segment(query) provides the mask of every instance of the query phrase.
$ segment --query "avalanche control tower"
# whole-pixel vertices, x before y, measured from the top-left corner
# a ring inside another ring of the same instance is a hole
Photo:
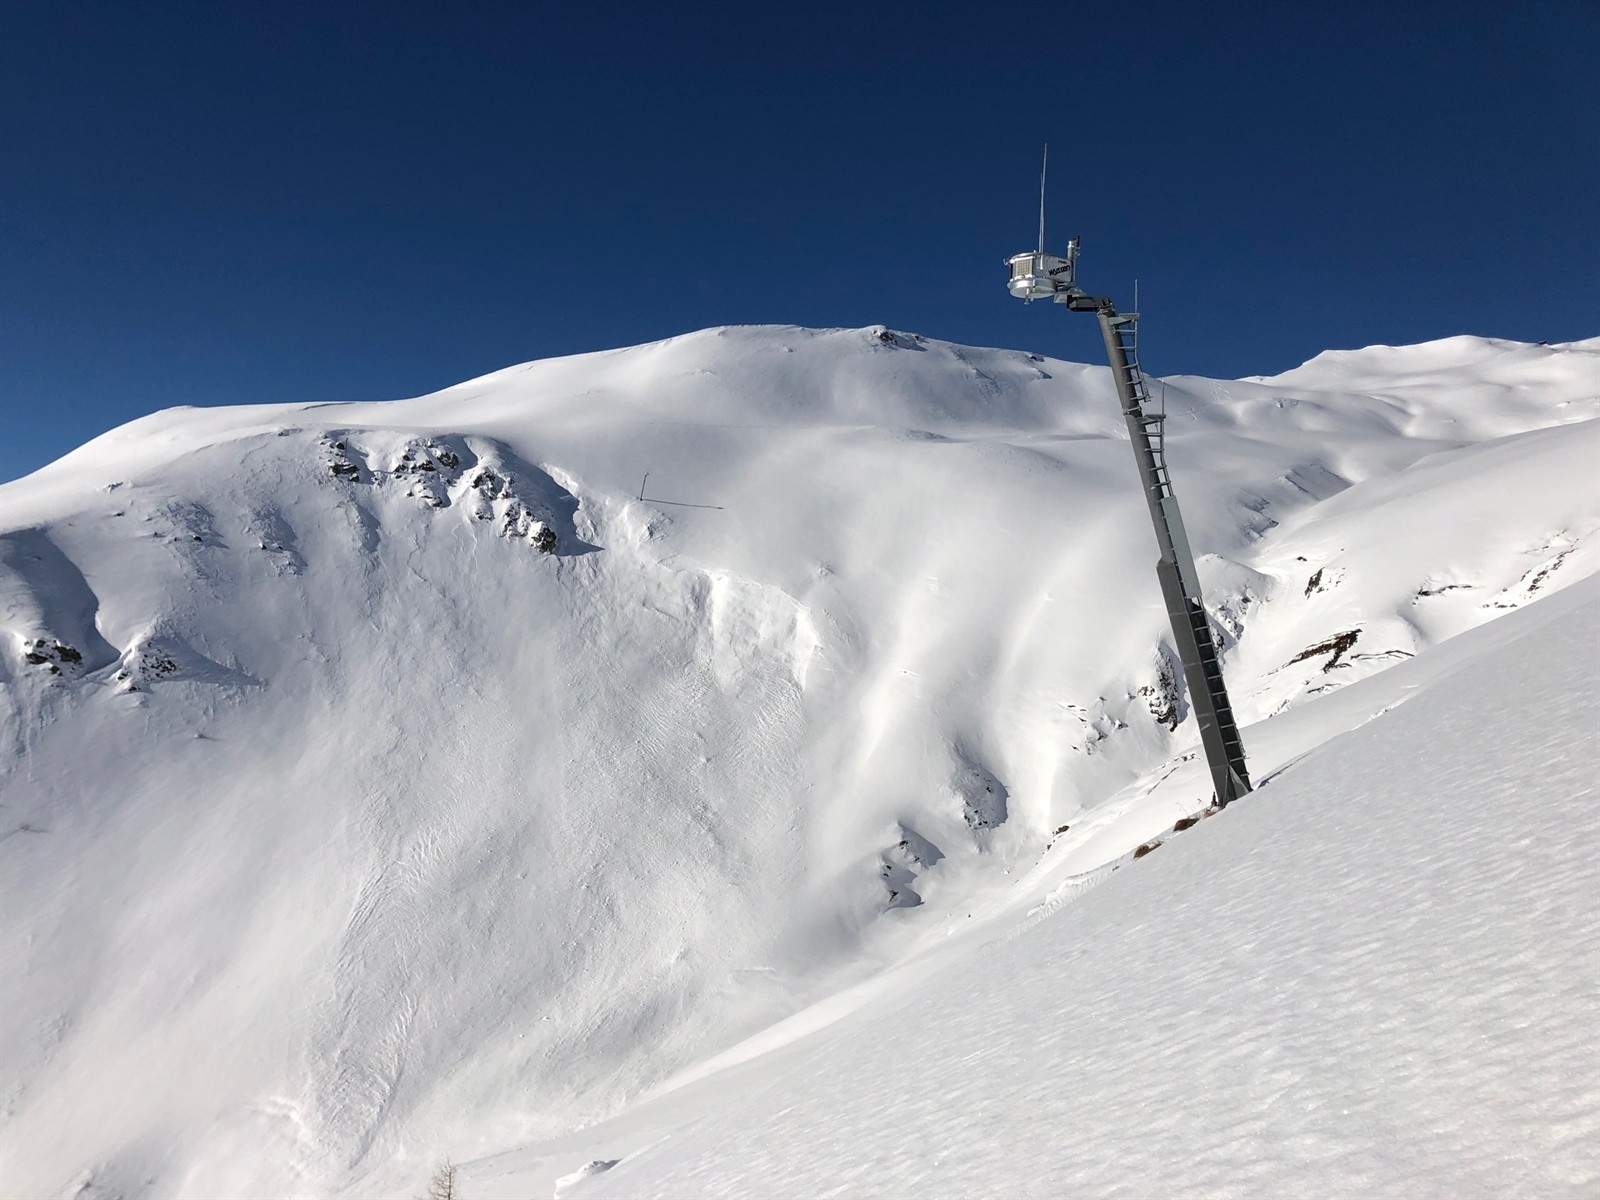
[[[1071,311],[1097,314],[1160,551],[1156,569],[1201,735],[1218,808],[1251,791],[1242,744],[1225,685],[1194,562],[1165,459],[1163,411],[1153,411],[1148,386],[1138,362],[1136,340],[1137,313],[1118,313],[1110,299],[1087,295],[1075,282],[1079,242],[1072,238],[1063,257],[1044,253],[1042,195],[1039,250],[1010,257],[1008,288],[1012,295],[1029,302],[1038,299],[1063,304]]]

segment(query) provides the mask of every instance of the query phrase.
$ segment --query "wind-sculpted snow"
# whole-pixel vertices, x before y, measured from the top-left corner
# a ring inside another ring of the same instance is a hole
[[[158,412],[0,491],[0,910],[5,912],[0,1002],[0,1179],[22,1193],[101,1195],[411,1194],[445,1152],[463,1159],[576,1131],[741,1042],[821,1025],[938,942],[981,942],[1012,917],[1082,893],[1208,800],[1152,568],[1154,548],[1106,371],[1015,352],[963,348],[900,332],[718,329],[636,349],[528,364],[409,401]],[[1438,644],[1595,574],[1600,344],[1540,348],[1455,338],[1448,343],[1324,356],[1275,381],[1169,380],[1170,456],[1218,630],[1258,777],[1372,717],[1344,685],[1436,653]],[[567,1186],[623,1186],[625,1163]]]
[[[1600,873],[1600,835],[1592,818],[1600,740],[1600,655],[1593,633],[1600,593],[1591,582],[1553,612],[1529,611],[1494,645],[1456,645],[1447,669],[1406,674],[1406,706],[1311,754],[1253,796],[1178,836],[1014,938],[946,959],[928,978],[748,1068],[683,1088],[551,1155],[607,1163],[603,1177],[571,1179],[561,1197],[1067,1196],[1591,1196],[1600,1182],[1600,1046],[1593,1034],[1600,954],[1588,914]],[[464,1183],[484,1198],[528,1193],[542,1174],[532,1156],[511,1155],[471,1166]]]

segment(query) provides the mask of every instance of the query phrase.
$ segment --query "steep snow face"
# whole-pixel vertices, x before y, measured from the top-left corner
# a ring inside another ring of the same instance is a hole
[[[160,412],[0,490],[0,892],[8,973],[0,982],[0,1176],[36,1193],[311,1194],[405,1178],[446,1150],[461,1158],[578,1127],[806,1004],[870,977],[962,922],[1021,903],[1014,880],[1093,872],[1207,800],[1153,574],[1154,549],[1106,371],[1013,352],[964,348],[885,330],[713,329],[638,349],[524,365],[412,401]],[[1260,776],[1337,729],[1295,719],[1300,705],[1595,571],[1600,342],[1542,348],[1454,338],[1428,346],[1323,357],[1274,381],[1167,380],[1171,459],[1243,717],[1274,719],[1245,733]]]
[[[1600,829],[1591,817],[1600,749],[1600,588],[1594,579],[1348,691],[1371,710],[1404,705],[1315,750],[1221,815],[1175,835],[1071,906],[1011,923],[1011,936],[941,960],[915,987],[902,981],[859,1011],[754,1062],[682,1088],[568,1141],[468,1165],[463,1185],[476,1197],[585,1197],[1222,1195],[1589,1196],[1600,1182],[1600,1047],[1593,1036],[1600,953],[1589,914],[1600,877]]]

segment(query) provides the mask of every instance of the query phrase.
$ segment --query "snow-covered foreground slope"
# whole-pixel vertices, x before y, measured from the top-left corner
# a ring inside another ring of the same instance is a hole
[[[1038,911],[1056,911],[1130,850],[1206,803],[1151,567],[1154,550],[1106,371],[870,330],[716,330],[632,350],[527,365],[408,402],[169,411],[122,428],[0,493],[0,955],[0,1180],[23,1195],[412,1193],[435,1161],[563,1138],[757,1034],[734,1058],[787,1043]],[[1600,342],[1539,347],[1464,339],[1324,356],[1276,380],[1168,380],[1173,468],[1227,652],[1229,679],[1258,778],[1373,715],[1355,682],[1580,580],[1600,569]]]
[[[1600,678],[1600,580],[1591,580],[1416,662],[1351,688],[1373,706],[1405,693],[1404,705],[1312,752],[1249,799],[1178,835],[1069,907],[970,952],[947,954],[938,970],[795,1044],[678,1091],[565,1143],[470,1165],[462,1184],[475,1197],[546,1195],[589,1197],[1462,1196],[1593,1196],[1600,1185],[1600,943],[1593,935],[1593,903],[1600,890]]]

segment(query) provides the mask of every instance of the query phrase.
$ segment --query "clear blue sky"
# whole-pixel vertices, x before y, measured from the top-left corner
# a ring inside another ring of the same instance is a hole
[[[1001,259],[1033,244],[1039,144],[1052,142],[1051,242],[1082,234],[1084,283],[1126,301],[1140,277],[1147,367],[1220,376],[1276,372],[1330,347],[1409,342],[1464,332],[1552,342],[1600,335],[1600,3],[1537,3],[852,3],[198,3],[0,0],[0,480],[28,472],[105,429],[166,405],[404,397],[530,358],[619,346],[724,323],[883,324],[962,342],[1014,346],[1096,361],[1094,324],[1006,296]]]

